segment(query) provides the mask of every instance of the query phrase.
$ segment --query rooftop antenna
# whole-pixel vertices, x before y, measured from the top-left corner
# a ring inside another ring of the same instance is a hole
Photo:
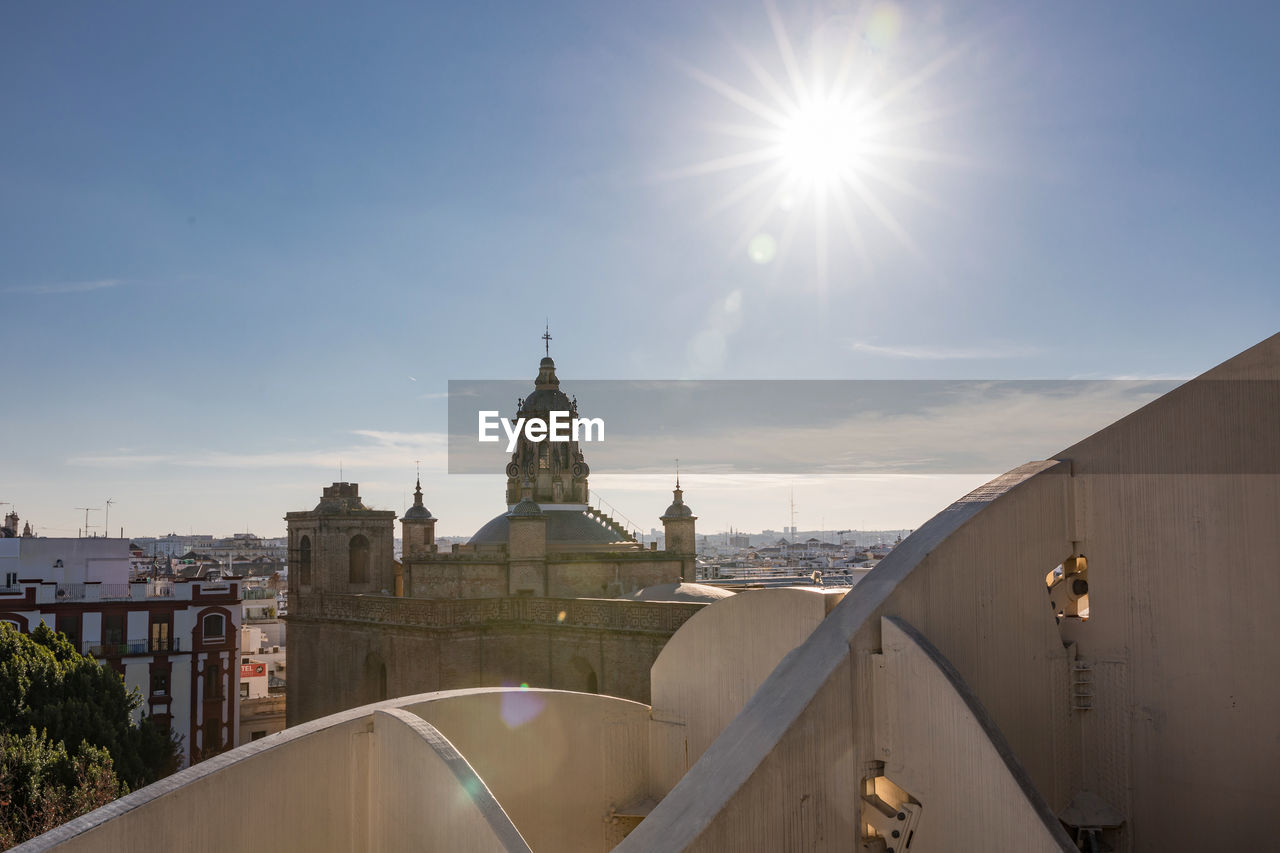
[[[546,357],[549,357],[549,344],[552,338],[549,333],[549,318],[547,318],[543,337]]]
[[[790,492],[790,510],[791,532],[794,537],[796,534],[795,510],[794,495],[794,489],[792,488]]]
[[[105,501],[104,524],[104,536],[109,536],[109,510],[114,500],[109,498]]]
[[[340,473],[340,477],[339,482],[343,482],[343,472],[342,461],[340,457],[339,463]]]
[[[76,507],[75,510],[83,510],[85,513],[85,522],[84,533],[87,537],[89,530],[88,514],[92,511],[101,511],[101,508]]]

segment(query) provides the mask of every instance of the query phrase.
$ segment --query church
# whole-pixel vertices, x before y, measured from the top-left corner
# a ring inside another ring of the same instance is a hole
[[[731,593],[695,583],[695,517],[677,481],[673,500],[660,517],[665,533],[665,549],[645,548],[621,524],[589,504],[589,467],[578,441],[533,441],[522,431],[506,469],[505,508],[464,543],[442,552],[434,539],[436,519],[424,504],[420,478],[410,507],[401,519],[402,561],[394,562],[394,512],[365,507],[355,482],[328,485],[315,509],[287,513],[290,578],[288,725],[390,697],[455,688],[526,685],[606,694],[647,703],[650,667],[672,634],[705,604]],[[577,413],[577,402],[562,391],[550,353],[541,360],[532,393],[519,402],[515,418],[548,423],[552,412]]]

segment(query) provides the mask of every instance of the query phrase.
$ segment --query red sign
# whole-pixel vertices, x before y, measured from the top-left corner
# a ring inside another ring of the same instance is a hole
[[[241,665],[241,678],[266,677],[266,667],[265,663],[250,663]]]

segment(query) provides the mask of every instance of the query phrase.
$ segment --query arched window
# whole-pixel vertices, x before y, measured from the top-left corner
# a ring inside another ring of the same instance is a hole
[[[221,614],[211,613],[204,616],[202,625],[203,633],[203,637],[205,641],[218,640],[224,638],[226,633],[225,624],[225,617]]]
[[[301,585],[308,586],[311,584],[312,557],[312,549],[310,537],[304,534],[299,541],[299,581]]]
[[[353,584],[363,584],[368,582],[369,576],[369,541],[364,535],[356,535],[351,539],[349,547],[349,582]]]

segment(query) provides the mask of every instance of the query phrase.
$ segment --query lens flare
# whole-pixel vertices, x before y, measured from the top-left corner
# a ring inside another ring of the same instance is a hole
[[[958,159],[922,144],[921,130],[952,112],[931,103],[923,88],[969,49],[967,43],[954,43],[913,70],[899,68],[900,50],[911,38],[907,20],[895,3],[880,3],[862,13],[830,17],[810,30],[799,48],[794,44],[773,1],[764,2],[776,46],[776,59],[733,44],[755,84],[742,87],[688,63],[678,63],[691,78],[723,98],[734,119],[713,123],[710,129],[733,141],[734,148],[666,174],[669,179],[700,178],[722,173],[745,174],[708,208],[708,216],[736,207],[746,208],[743,225],[731,252],[754,263],[783,265],[795,240],[810,234],[814,245],[816,286],[827,287],[829,250],[847,246],[867,271],[872,266],[867,248],[873,237],[888,236],[929,266],[894,210],[893,196],[935,208],[945,208],[906,174],[922,164],[953,164]]]
[[[780,132],[781,159],[791,179],[801,185],[820,190],[836,187],[848,174],[855,174],[866,166],[867,142],[875,137],[876,127],[867,119],[860,120],[856,109],[847,102],[820,97],[805,104],[788,117]]]

